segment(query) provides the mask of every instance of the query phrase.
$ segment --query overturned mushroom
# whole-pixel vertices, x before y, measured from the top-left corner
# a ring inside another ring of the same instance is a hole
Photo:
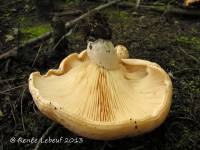
[[[88,41],[87,49],[78,54],[74,53],[65,58],[60,64],[59,69],[53,70],[49,70],[43,77],[39,72],[35,72],[30,75],[29,84],[29,89],[36,104],[40,111],[50,118],[58,122],[70,130],[82,136],[94,139],[107,140],[116,139],[128,136],[132,136],[148,132],[159,126],[165,119],[170,109],[172,93],[172,83],[167,73],[157,64],[145,60],[135,59],[123,59],[128,57],[128,50],[122,45],[114,47],[111,41],[112,36],[112,32],[106,19],[101,14],[97,13],[93,17],[88,25],[84,27],[87,41]]]
[[[82,136],[94,139],[106,140],[122,138],[128,136],[132,136],[148,132],[159,126],[165,119],[170,109],[172,93],[172,84],[168,75],[158,64],[144,60],[136,59],[121,59],[117,56],[117,52],[112,43],[109,40],[100,39],[88,43],[87,49],[78,54],[74,53],[65,58],[61,63],[59,69],[55,70],[49,70],[46,75],[41,76],[39,72],[35,72],[30,75],[29,84],[29,88],[35,102],[40,111],[50,118],[58,122],[70,130]]]

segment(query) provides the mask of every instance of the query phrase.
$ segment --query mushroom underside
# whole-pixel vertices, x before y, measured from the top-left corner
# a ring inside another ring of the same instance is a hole
[[[91,63],[89,59],[83,61],[76,59],[73,67],[63,74],[54,74],[42,76],[38,72],[31,75],[32,86],[29,85],[31,91],[34,99],[39,109],[49,117],[59,122],[70,129],[79,134],[84,135],[97,138],[106,137],[106,135],[102,135],[102,132],[94,136],[95,130],[90,134],[88,130],[83,134],[84,130],[77,131],[73,125],[73,118],[78,121],[80,125],[87,124],[96,128],[103,129],[109,133],[108,130],[113,130],[112,125],[117,129],[121,127],[127,126],[127,132],[122,132],[121,136],[125,136],[126,134],[130,134],[131,127],[134,123],[133,129],[139,132],[144,132],[138,129],[140,125],[146,127],[149,121],[149,131],[157,126],[166,118],[171,102],[171,82],[167,74],[157,65],[146,61],[130,59],[123,60],[119,68],[114,70],[108,70]],[[43,106],[52,108],[51,114],[47,108],[43,108]],[[118,135],[116,133],[111,136],[108,136],[108,139]],[[106,126],[111,126],[107,128]]]

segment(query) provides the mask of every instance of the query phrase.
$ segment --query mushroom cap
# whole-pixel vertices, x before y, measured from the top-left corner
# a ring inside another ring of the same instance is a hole
[[[117,56],[121,59],[125,59],[129,58],[129,53],[126,47],[122,45],[117,45],[115,48],[117,52]]]
[[[119,69],[109,70],[92,63],[88,56],[86,51],[82,51],[80,54],[74,53],[65,58],[61,63],[58,69],[55,70],[51,69],[44,75],[40,75],[40,72],[35,72],[30,75],[29,82],[29,88],[35,103],[41,112],[51,119],[61,124],[68,129],[80,135],[91,139],[108,140],[118,139],[123,137],[132,136],[148,132],[159,126],[165,119],[170,109],[172,94],[172,83],[167,73],[157,64],[145,60],[135,59],[123,59],[122,58]]]

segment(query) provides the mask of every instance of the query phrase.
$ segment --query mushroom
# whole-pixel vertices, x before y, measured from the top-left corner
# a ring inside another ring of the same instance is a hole
[[[158,127],[166,118],[170,110],[172,94],[172,83],[167,73],[157,64],[149,61],[138,59],[120,59],[111,41],[103,39],[99,39],[93,42],[88,42],[87,49],[83,51],[79,54],[75,53],[71,54],[62,61],[58,69],[51,69],[44,75],[42,75],[38,72],[31,73],[29,80],[29,88],[35,103],[41,112],[51,119],[61,124],[68,129],[77,134],[91,139],[108,140],[118,139],[129,136],[133,136],[148,132]]]
[[[127,48],[125,46],[121,45],[117,45],[115,48],[117,52],[117,56],[121,59],[125,59],[129,58],[129,54]]]

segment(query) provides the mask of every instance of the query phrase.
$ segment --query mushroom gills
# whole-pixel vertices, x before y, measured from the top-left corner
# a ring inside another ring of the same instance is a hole
[[[154,68],[149,69],[144,65],[135,65],[134,69],[129,66],[125,67],[121,66],[119,70],[108,70],[92,63],[91,64],[89,60],[82,63],[78,63],[66,73],[61,75],[39,76],[41,75],[35,76],[34,83],[35,88],[40,92],[40,96],[53,104],[57,106],[61,106],[63,111],[74,116],[78,117],[82,120],[94,121],[98,124],[108,122],[121,122],[129,120],[130,117],[134,120],[139,120],[150,117],[158,113],[162,108],[166,100],[162,97],[165,95],[166,89],[165,76],[160,75],[160,71]]]

